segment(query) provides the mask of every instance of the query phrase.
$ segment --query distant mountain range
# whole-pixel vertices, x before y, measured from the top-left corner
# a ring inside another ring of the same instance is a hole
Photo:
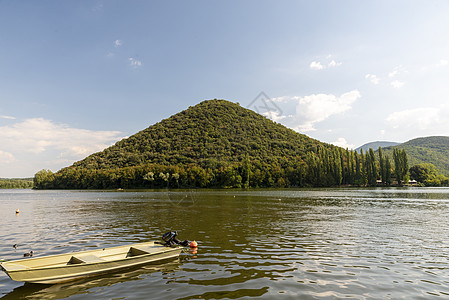
[[[434,165],[441,174],[448,176],[449,174],[449,137],[445,136],[433,136],[429,137],[424,137],[413,139],[404,143],[384,142],[374,142],[366,144],[356,149],[359,153],[361,148],[365,151],[370,148],[377,150],[379,146],[383,148],[385,154],[392,158],[392,153],[394,148],[405,149],[408,156],[409,166],[424,163],[430,163]]]

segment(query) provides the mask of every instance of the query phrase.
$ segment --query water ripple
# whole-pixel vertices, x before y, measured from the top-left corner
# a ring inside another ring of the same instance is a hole
[[[98,299],[146,299],[150,294],[153,299],[218,299],[261,298],[308,299],[325,298],[377,299],[382,298],[425,299],[435,296],[447,298],[449,294],[449,236],[449,189],[315,189],[311,190],[203,191],[132,191],[128,192],[94,191],[0,191],[0,259],[22,259],[23,253],[33,249],[37,256],[70,252],[158,239],[167,230],[178,229],[182,238],[196,239],[200,246],[196,252],[182,254],[179,259],[165,264],[156,264],[68,284],[48,286],[25,285],[11,281],[4,273],[0,274],[0,295],[7,299],[82,299],[86,297]],[[19,249],[13,249],[12,245],[18,243]],[[22,212],[15,216],[17,207]]]

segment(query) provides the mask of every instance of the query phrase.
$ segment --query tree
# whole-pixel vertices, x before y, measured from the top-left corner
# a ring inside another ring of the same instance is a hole
[[[178,181],[180,176],[179,173],[174,173],[173,175],[172,173],[172,178],[175,179],[177,185],[179,188],[179,182]]]
[[[52,171],[44,169],[39,171],[35,174],[33,182],[36,189],[40,189],[51,188],[51,185],[54,179],[54,175]]]
[[[168,189],[169,186],[169,182],[170,174],[168,173],[164,174],[162,171],[159,175],[159,176],[162,180],[166,182],[167,186]]]
[[[356,151],[355,156],[355,162],[356,166],[355,175],[355,179],[354,183],[357,185],[362,185],[363,183],[361,167],[360,156],[359,156]],[[363,149],[362,152],[363,154]]]
[[[385,182],[387,185],[391,185],[392,181],[391,176],[391,164],[390,159],[388,155],[386,155],[384,161],[385,159]]]
[[[404,149],[396,149],[396,147],[393,151],[393,158],[395,165],[395,173],[398,184],[402,184],[404,182],[408,181],[408,162],[407,155]]]
[[[379,145],[378,152],[379,160],[380,176],[383,184],[386,184],[386,169],[385,160],[383,154],[382,149]]]
[[[367,178],[368,184],[372,186],[376,185],[377,177],[377,171],[375,157],[374,152],[372,148],[371,147],[366,155],[366,168]]]
[[[437,172],[436,168],[433,164],[429,163],[423,163],[425,164],[420,164],[413,166],[409,169],[410,174],[410,178],[416,180],[417,182],[424,183],[432,176],[436,176]]]
[[[154,182],[154,173],[152,172],[148,172],[143,178],[144,180],[152,182],[153,180]]]

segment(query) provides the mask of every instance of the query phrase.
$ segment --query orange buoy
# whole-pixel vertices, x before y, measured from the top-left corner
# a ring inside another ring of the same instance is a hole
[[[196,241],[192,241],[190,244],[190,247],[193,248],[197,248],[198,245]]]

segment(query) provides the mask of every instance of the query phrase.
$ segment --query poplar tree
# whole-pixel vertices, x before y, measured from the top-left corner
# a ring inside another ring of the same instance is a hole
[[[393,158],[395,166],[395,173],[398,184],[402,184],[402,182],[408,181],[408,162],[407,155],[404,149],[400,150],[395,148],[393,151]]]
[[[369,151],[366,156],[367,176],[368,184],[373,186],[376,185],[377,175],[376,163],[375,158],[374,152],[372,148],[370,148]]]
[[[362,185],[362,174],[361,169],[360,156],[359,156],[356,151],[355,156],[355,161],[356,165],[355,169],[355,184],[360,185]]]
[[[367,183],[367,172],[366,161],[365,156],[363,152],[363,149],[361,149],[360,159],[361,167],[361,184],[364,185]]]
[[[380,169],[379,171],[381,179],[383,184],[386,184],[386,168],[383,154],[382,149],[379,145],[378,153],[379,157],[379,165]]]
[[[385,173],[386,171],[385,178],[385,182],[387,185],[391,185],[392,181],[391,176],[391,164],[390,159],[388,155],[386,155],[385,158]]]

